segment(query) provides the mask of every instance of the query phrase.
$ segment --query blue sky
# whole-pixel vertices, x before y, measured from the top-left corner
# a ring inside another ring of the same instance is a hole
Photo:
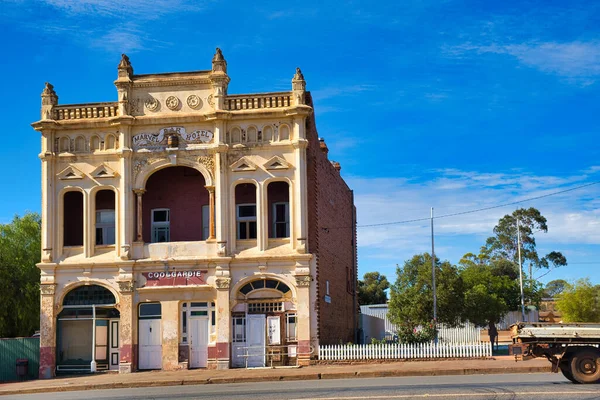
[[[6,165],[14,166],[0,175],[0,223],[8,222],[13,215],[40,209],[39,135],[28,125],[39,118],[41,93],[45,80],[54,84],[61,104],[116,100],[116,68],[122,52],[129,54],[136,73],[146,73],[208,69],[215,47],[221,47],[228,62],[231,94],[290,89],[295,66],[301,67],[314,100],[318,131],[328,142],[330,158],[341,163],[343,176],[355,192],[359,226],[428,217],[432,206],[437,216],[512,202],[600,181],[599,121],[600,75],[600,2],[528,1],[481,2],[459,1],[372,1],[236,2],[165,0],[130,0],[126,2],[102,0],[6,0],[0,4],[0,26],[4,35],[2,63],[4,104],[0,112],[5,125],[2,157]],[[589,278],[600,284],[600,184],[522,204],[538,208],[548,219],[549,233],[537,235],[540,253],[556,250],[565,253],[571,265],[550,272],[541,280]],[[395,265],[422,251],[430,251],[428,221],[379,227],[359,228],[359,273],[377,270],[394,279]],[[515,210],[515,206],[436,220],[436,254],[455,263],[466,252],[477,252],[500,217]]]

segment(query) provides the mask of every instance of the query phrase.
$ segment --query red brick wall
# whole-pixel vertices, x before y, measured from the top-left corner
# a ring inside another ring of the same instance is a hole
[[[358,305],[355,293],[357,269],[356,256],[356,221],[353,194],[320,147],[314,114],[307,119],[306,134],[309,144],[307,151],[307,173],[308,187],[309,251],[316,255],[317,268],[316,275],[317,292],[318,296],[317,305],[319,344],[331,344],[353,342],[358,325],[357,314]],[[329,283],[329,291],[330,303],[325,301],[327,280]],[[308,104],[312,106],[311,95],[307,93]]]
[[[169,167],[158,171],[151,175],[146,184],[146,192],[143,196],[143,238],[145,242],[151,242],[151,209],[166,208],[170,209],[170,242],[183,241],[202,241],[202,205],[209,205],[209,195],[205,185],[204,177],[196,170],[186,167]]]
[[[64,240],[63,242],[64,246],[83,246],[83,193],[76,191],[71,191],[64,194]]]

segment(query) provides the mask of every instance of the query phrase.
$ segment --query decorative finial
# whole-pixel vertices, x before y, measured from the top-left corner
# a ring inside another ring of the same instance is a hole
[[[304,77],[302,73],[300,68],[298,66],[296,69],[296,72],[293,79],[296,80],[304,80]]]
[[[118,74],[119,78],[122,77],[127,77],[131,78],[133,74],[133,68],[130,61],[128,56],[126,54],[122,54],[122,57],[119,63],[118,68],[119,73]]]
[[[42,93],[42,96],[56,96],[56,93],[54,89],[54,86],[48,82],[45,82],[45,87]]]
[[[217,47],[216,50],[216,52],[213,58],[213,61],[223,61],[224,59],[224,57],[220,48]]]
[[[122,54],[122,57],[118,67],[121,68],[126,68],[131,66],[131,64],[129,58],[126,54]]]
[[[212,63],[212,72],[222,72],[226,74],[227,70],[227,63],[222,53],[221,49],[217,47],[215,55],[213,56]]]

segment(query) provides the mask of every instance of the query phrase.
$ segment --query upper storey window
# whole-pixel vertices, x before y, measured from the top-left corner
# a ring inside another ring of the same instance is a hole
[[[238,235],[238,239],[256,239],[257,235],[256,220],[257,222],[256,209],[256,204],[238,204],[237,207],[237,217]]]
[[[244,240],[257,238],[257,227],[256,186],[250,183],[243,183],[236,185],[235,190],[236,215],[237,235],[237,239]]]
[[[267,193],[270,213],[268,217],[269,221],[269,238],[286,238],[290,237],[290,226],[289,195],[290,187],[287,182],[278,181],[269,183],[267,187]]]
[[[152,209],[152,243],[166,242],[170,241],[170,209]]]
[[[95,238],[95,245],[114,245],[115,243],[116,222],[115,213],[115,192],[112,190],[105,189],[97,191],[95,198],[96,215]]]
[[[96,245],[111,245],[115,244],[115,210],[97,210],[96,213]]]
[[[289,237],[289,203],[285,202],[278,203],[273,203],[273,228],[272,226],[273,237],[278,238],[284,238]]]

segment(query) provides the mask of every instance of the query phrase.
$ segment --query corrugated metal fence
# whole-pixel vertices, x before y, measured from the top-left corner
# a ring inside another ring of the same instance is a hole
[[[40,342],[39,338],[9,338],[0,340],[0,382],[12,381],[16,381],[23,378],[17,377],[17,372],[16,363],[17,359],[28,359],[28,367],[26,379],[38,379],[40,348]]]

